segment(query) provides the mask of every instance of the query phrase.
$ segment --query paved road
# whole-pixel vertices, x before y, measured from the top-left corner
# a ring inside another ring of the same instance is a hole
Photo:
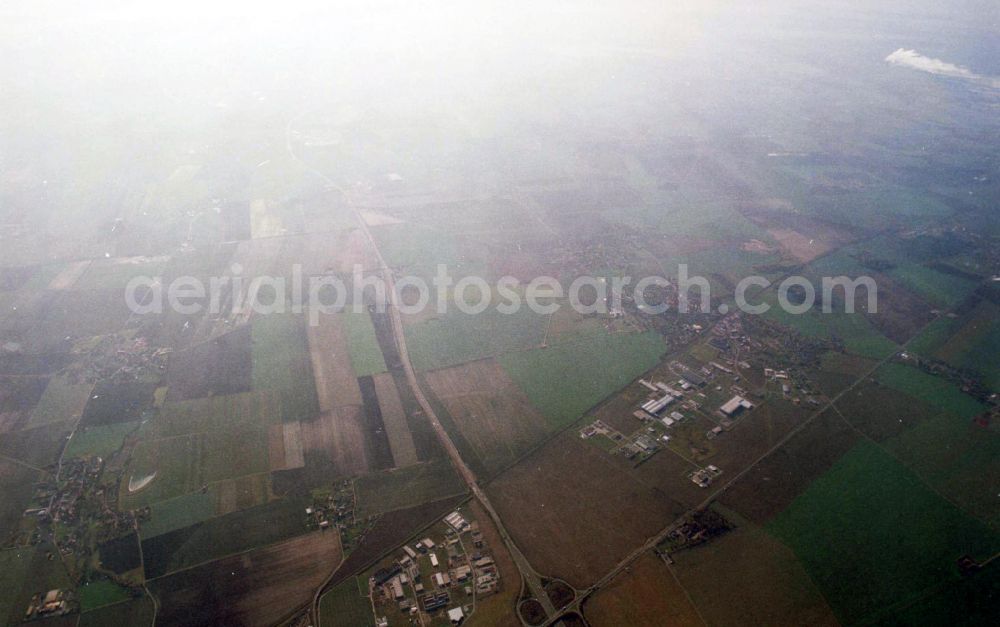
[[[401,315],[396,302],[395,276],[392,269],[384,258],[366,222],[346,191],[323,173],[309,166],[296,155],[291,143],[291,127],[298,117],[289,122],[287,130],[287,150],[290,156],[305,169],[320,177],[331,187],[340,193],[350,208],[375,254],[387,292],[387,307],[392,324],[394,338],[407,379],[417,401],[432,426],[439,441],[474,496],[490,516],[530,592],[542,605],[549,616],[554,617],[557,609],[553,606],[545,593],[540,577],[513,541],[485,492],[481,489],[474,473],[464,460],[424,394],[409,357]],[[323,591],[336,572],[334,572],[315,593],[312,605],[313,625],[320,625],[319,600]]]

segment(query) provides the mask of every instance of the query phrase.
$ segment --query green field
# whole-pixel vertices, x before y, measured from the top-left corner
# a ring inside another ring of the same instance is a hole
[[[322,597],[320,603],[320,613],[325,624],[334,625],[342,625],[354,627],[374,627],[375,623],[372,612],[370,601],[361,591],[361,583],[353,576],[333,588]]]
[[[980,559],[994,554],[1000,547],[1000,535],[965,514],[927,488],[921,480],[873,443],[862,441],[843,457],[768,525],[768,530],[793,549],[842,622],[854,623],[886,608],[906,606],[959,577],[955,561],[966,553]]]
[[[420,370],[434,370],[505,353],[509,351],[538,347],[544,339],[548,316],[535,313],[528,307],[520,307],[517,312],[509,315],[500,313],[494,305],[478,315],[464,314],[451,304],[449,313],[405,328],[407,344],[414,367]]]
[[[274,390],[288,393],[287,398],[295,404],[285,408],[285,421],[308,420],[318,415],[318,405],[303,317],[291,314],[273,314],[260,316],[254,319],[252,333],[253,386],[255,390]]]
[[[880,183],[861,190],[844,190],[837,193],[817,193],[810,191],[800,195],[792,192],[796,206],[824,220],[837,222],[851,227],[874,228],[883,228],[893,223],[918,224],[948,215],[951,211],[946,205],[914,190]],[[809,166],[808,171],[814,170],[815,166]]]
[[[377,340],[370,315],[366,312],[356,313],[346,310],[342,315],[344,333],[352,367],[357,377],[378,374],[387,370],[382,353]]]
[[[139,421],[79,428],[70,441],[65,453],[66,458],[96,456],[106,458],[121,448],[126,436],[137,429],[140,423]]]
[[[977,285],[977,281],[957,276],[943,273],[919,264],[908,264],[895,267],[889,274],[932,303],[940,307],[953,307],[957,305],[974,291]]]
[[[0,435],[0,454],[10,458],[17,459],[33,466],[43,468],[57,461],[70,429],[68,423],[61,425],[49,425],[28,430],[11,432]]]
[[[633,159],[628,159],[629,182],[634,190],[642,190],[652,202],[644,202],[603,211],[602,216],[614,222],[645,230],[650,230],[665,234],[724,240],[739,238],[767,238],[766,232],[751,222],[728,202],[692,188],[670,191],[661,189],[658,180],[650,175],[642,165]]]
[[[989,567],[959,580],[949,580],[937,590],[906,608],[891,607],[878,613],[862,624],[886,627],[930,627],[960,623],[972,627],[994,627],[997,622],[997,603],[1000,598],[1000,563],[994,561]]]
[[[373,234],[378,243],[379,250],[391,266],[404,269],[406,273],[413,274],[420,271],[432,274],[438,264],[447,264],[453,271],[460,270],[463,259],[458,246],[453,237],[437,229],[415,224],[398,224],[381,226],[372,229]]]
[[[196,492],[169,499],[156,502],[151,504],[151,515],[149,520],[141,523],[140,533],[143,540],[199,523],[212,517],[215,512],[215,498],[207,493]]]
[[[946,338],[936,345],[933,356],[943,360],[957,367],[965,368],[980,375],[984,384],[995,390],[1000,390],[1000,359],[996,359],[1000,352],[1000,307],[991,302],[983,300],[971,311],[959,320],[950,320],[949,333]]]
[[[120,626],[151,627],[153,623],[154,610],[153,605],[148,596],[139,599],[123,602],[86,612],[80,615],[78,627],[106,627],[110,625]]]
[[[102,580],[94,582],[90,582],[79,587],[78,592],[81,605],[81,610],[84,612],[105,606],[111,605],[128,600],[131,596],[128,590],[120,586],[109,580]]]
[[[954,384],[942,378],[924,372],[916,368],[897,363],[888,363],[877,371],[876,377],[881,383],[921,400],[942,410],[950,412],[960,417],[969,418],[981,413],[987,409],[982,403],[965,394]]]
[[[896,350],[896,344],[879,333],[862,313],[851,314],[832,312],[827,314],[814,310],[798,315],[790,314],[776,305],[776,298],[771,302],[772,307],[765,315],[778,322],[790,327],[804,336],[829,340],[835,339],[843,342],[845,349],[849,352],[868,358],[881,359],[890,355]]]
[[[131,476],[142,477],[156,472],[156,476],[147,486],[133,494],[127,494],[127,477],[123,484],[123,505],[132,509],[199,490],[207,484],[225,479],[269,472],[267,432],[261,429],[237,431],[215,431],[141,442],[135,449],[130,466]]]
[[[604,398],[627,384],[657,363],[664,351],[664,345],[658,334],[649,332],[637,334],[623,333],[598,336],[570,343],[555,345],[545,349],[511,352],[501,357],[499,361],[512,379],[524,390],[528,397],[546,418],[552,428],[557,429],[570,423]]]
[[[941,317],[934,320],[921,331],[917,336],[910,340],[907,346],[909,351],[925,357],[933,357],[936,351],[943,346],[957,329],[959,325],[958,320],[945,317]]]
[[[34,409],[28,427],[35,427],[63,421],[79,416],[93,389],[93,384],[74,384],[65,378],[57,376],[50,379],[40,400]]]
[[[358,509],[357,516],[362,517],[414,506],[463,493],[466,488],[460,477],[456,474],[447,458],[418,464],[409,467],[364,475],[356,481],[355,488],[357,493]]]
[[[272,544],[308,532],[305,513],[306,498],[286,498],[226,515],[215,517],[198,524],[142,540],[142,547],[147,578],[154,578],[176,570],[186,568],[211,560]]]
[[[1000,434],[948,412],[943,412],[937,416],[922,421],[913,427],[884,442],[884,446],[938,490],[969,513],[990,524],[1000,527],[1000,504],[995,483],[984,478],[1000,475]]]
[[[280,421],[280,394],[266,390],[259,392],[253,392],[166,403],[154,422],[148,426],[144,433],[147,438],[162,438],[208,431],[243,429],[259,429]]]
[[[33,547],[22,547],[0,550],[0,624],[14,624],[14,616],[19,620],[25,608],[19,607],[21,602],[20,591],[26,575],[31,566],[34,551]]]

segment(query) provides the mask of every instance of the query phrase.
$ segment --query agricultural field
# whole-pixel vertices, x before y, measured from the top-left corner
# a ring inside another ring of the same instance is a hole
[[[994,390],[1000,389],[1000,367],[994,357],[1000,350],[1000,325],[997,321],[1000,311],[997,304],[981,299],[969,312],[955,318],[939,317],[909,348],[914,352],[923,356],[942,360],[956,367],[963,368],[978,374],[984,384]]]
[[[215,513],[215,502],[211,495],[199,491],[168,499],[158,501],[150,505],[150,519],[142,523],[140,527],[140,534],[143,540],[151,538],[180,529],[198,524],[212,517]]]
[[[965,511],[994,527],[1000,523],[1000,509],[993,484],[983,481],[984,477],[996,477],[1000,471],[1000,436],[995,431],[947,412],[943,412],[919,423],[885,442],[885,448],[924,479],[936,490]]]
[[[144,440],[162,439],[215,431],[264,429],[282,420],[284,410],[283,403],[287,395],[266,391],[214,396],[187,401],[168,401],[163,405],[155,419],[144,425],[141,435]]]
[[[43,468],[57,462],[72,427],[67,424],[62,425],[52,425],[0,435],[0,455],[25,463],[32,467]]]
[[[24,510],[32,498],[33,490],[33,484],[42,478],[42,472],[11,460],[0,458],[0,489],[6,497],[0,501],[0,537],[5,545],[16,532],[20,526]]]
[[[426,373],[425,378],[431,391],[443,405],[458,437],[469,447],[470,459],[485,477],[491,477],[515,461],[551,431],[545,419],[531,404],[524,392],[510,378],[497,361],[490,359],[469,363],[462,366]]]
[[[828,409],[794,435],[788,442],[751,469],[719,497],[719,502],[742,517],[758,524],[764,524],[783,511],[817,479],[825,474],[838,460],[855,446],[861,437],[835,412]]]
[[[252,324],[252,382],[254,390],[274,390],[288,393],[287,397],[295,405],[285,408],[283,421],[306,420],[314,418],[319,412],[305,329],[306,323],[305,318],[291,314],[276,314],[257,317]]]
[[[633,564],[629,571],[620,575],[610,584],[588,599],[584,607],[584,614],[589,624],[595,627],[611,627],[623,624],[638,627],[652,627],[662,625],[674,627],[697,627],[705,624],[690,601],[686,593],[660,558],[651,553],[646,553]]]
[[[879,369],[875,376],[882,384],[905,393],[942,410],[963,418],[971,418],[985,411],[986,406],[964,393],[954,384],[942,378],[924,372],[915,367],[897,363],[889,363]]]
[[[807,337],[829,340],[841,343],[848,352],[856,355],[873,359],[882,359],[892,354],[896,349],[896,344],[880,333],[865,316],[846,314],[835,309],[832,313],[826,314],[813,310],[803,314],[795,315],[784,311],[775,305],[765,315]]]
[[[488,485],[487,490],[493,503],[519,547],[539,571],[563,579],[574,587],[584,588],[605,573],[632,548],[654,534],[684,511],[685,507],[657,488],[640,481],[625,468],[601,450],[581,442],[576,431],[567,431],[536,451]],[[518,516],[524,509],[534,513],[530,516]]]
[[[272,544],[304,534],[308,531],[304,512],[306,500],[302,499],[284,498],[242,511],[212,518],[197,524],[177,529],[152,537],[143,537],[142,544],[146,577],[152,579],[205,562]]]
[[[368,433],[365,420],[364,408],[360,406],[345,406],[322,414],[312,421],[302,423],[303,456],[307,464],[312,457],[321,458],[332,467],[338,476],[351,476],[364,473],[375,466],[369,456]]]
[[[511,379],[520,386],[534,406],[538,408],[552,429],[565,427],[605,397],[618,390],[656,364],[664,351],[660,337],[652,333],[633,334],[619,333],[594,337],[541,349],[508,353],[498,360]]]
[[[136,446],[129,467],[132,477],[121,485],[121,500],[129,507],[138,507],[199,490],[211,483],[269,471],[267,430],[256,429],[231,431],[221,430],[143,441]],[[128,485],[133,480],[138,484],[142,478],[153,477],[144,486],[133,489]]]
[[[355,370],[348,340],[347,322],[352,314],[338,314],[336,315],[319,315],[316,325],[308,324],[307,329],[309,350],[318,398],[318,404],[321,411],[328,412],[345,405],[360,406],[363,402],[357,380],[358,375]],[[373,351],[378,351],[378,346],[376,342]]]
[[[363,475],[356,481],[356,487],[359,516],[368,516],[385,512],[413,507],[423,503],[437,500],[465,493],[465,486],[447,459],[413,465],[408,467]]]
[[[792,551],[761,528],[747,524],[741,525],[712,542],[675,554],[673,571],[708,625],[758,624],[839,625],[826,601]]]
[[[198,566],[186,571],[153,580],[151,586],[161,605],[158,619],[172,625],[235,624],[267,626],[277,624],[310,601],[314,590],[342,561],[342,553],[338,533],[330,532],[315,532],[276,544]]]
[[[79,590],[81,605],[81,612],[85,612],[127,601],[130,597],[129,591],[109,580],[100,580],[84,584]]]
[[[80,615],[78,626],[83,627],[102,627],[106,625],[152,625],[154,613],[153,602],[147,597],[143,598],[127,601],[105,606],[101,608],[85,612]]]
[[[854,384],[859,378],[870,372],[878,365],[877,361],[855,355],[836,352],[829,352],[822,355],[819,367],[810,373],[812,379],[816,384],[820,391],[829,397],[832,397]]]
[[[460,312],[453,303],[446,314],[441,314],[423,322],[408,325],[405,329],[407,343],[414,366],[419,370],[436,370],[475,360],[499,356],[510,351],[531,349],[541,346],[545,338],[548,316],[538,314],[523,306],[514,314],[502,314],[494,306],[477,315]]]
[[[427,536],[439,541],[436,556],[412,558],[427,590],[445,587],[471,627],[519,627],[518,604],[531,597],[564,606],[552,626],[996,624],[1000,599],[1000,275],[996,20],[991,2],[788,2],[576,3],[555,0],[513,8],[390,4],[304,11],[280,4],[234,19],[206,9],[172,29],[176,6],[119,13],[23,1],[1,9],[0,74],[8,102],[0,125],[0,624],[70,627],[150,625],[373,626],[379,623],[448,627],[440,607],[410,614],[391,587],[369,597],[368,578]],[[842,277],[875,279],[879,311],[861,293],[851,314],[837,291],[832,312],[783,313],[776,286],[784,277]],[[138,312],[126,302],[131,280],[158,276],[134,295],[151,305],[180,278],[197,278],[209,290],[199,311]],[[431,279],[442,266],[452,281],[419,312],[413,284],[383,311],[352,278]],[[480,551],[494,559],[504,585],[474,594],[455,565]],[[538,314],[525,304],[528,284],[544,275],[562,284],[557,313]],[[67,616],[25,619],[28,600],[55,587],[72,592]],[[455,283],[473,277],[486,281],[490,304],[477,315],[460,311]],[[751,274],[773,283],[750,291],[748,301],[772,305],[764,317],[735,310],[736,287]],[[701,313],[680,313],[683,274],[705,279]],[[571,310],[569,285],[591,277],[581,300],[614,306],[602,314]],[[317,277],[347,286],[344,305],[322,314],[333,292],[305,293]],[[508,315],[497,310],[502,277],[515,277],[522,306]],[[443,517],[459,509],[480,531],[445,535]],[[652,274],[669,280],[645,292],[669,311],[654,314],[634,288]],[[628,277],[620,303],[600,290]],[[461,585],[433,582],[431,568],[449,572]]]
[[[344,336],[351,365],[356,377],[370,376],[387,371],[385,362],[375,334],[375,330],[370,317],[366,312],[358,313],[351,311],[345,311],[341,315]]]
[[[408,424],[405,411],[394,378],[390,373],[384,372],[373,377],[373,383],[383,424],[390,447],[395,467],[404,467],[412,465],[419,461],[418,456]]]
[[[23,580],[29,570],[34,552],[34,548],[7,548],[0,551],[0,580],[3,584],[0,594],[0,616],[5,624],[12,623],[19,619],[23,610],[20,606],[22,600],[20,593]]]
[[[455,239],[435,228],[425,226],[406,224],[393,224],[380,226],[373,230],[377,245],[382,254],[390,265],[404,274],[421,274],[432,275],[438,263],[452,267],[460,267],[464,259],[460,246]]]
[[[352,577],[334,587],[322,597],[320,604],[320,613],[324,622],[330,624],[340,624],[361,627],[375,627],[375,621],[367,591],[367,583]]]
[[[846,422],[854,426],[866,436],[879,443],[896,436],[936,416],[941,411],[927,403],[895,389],[870,380],[859,384],[849,393],[840,398],[834,406]]]
[[[996,562],[992,564],[959,580],[949,580],[938,588],[919,600],[905,607],[890,607],[875,616],[869,623],[898,627],[909,625],[936,625],[953,623],[958,616],[968,625],[992,625],[996,618],[996,600],[1000,592],[1000,576]]]
[[[39,426],[43,426],[47,422],[43,420],[31,421],[33,413],[44,394],[48,381],[45,377],[34,378],[2,377],[0,381],[3,390],[0,394],[0,433]],[[62,413],[60,419],[64,421],[70,417]]]
[[[126,437],[136,431],[141,423],[137,421],[98,426],[79,428],[73,436],[66,447],[65,454],[66,458],[97,456],[106,458],[122,448]]]
[[[923,265],[911,264],[898,266],[891,271],[891,275],[938,307],[949,308],[956,306],[973,292],[977,286],[978,282],[968,278],[944,273]]]
[[[891,607],[905,607],[959,577],[956,560],[966,554],[980,560],[995,554],[1000,547],[1000,535],[968,516],[933,492],[916,476],[875,445],[862,440],[766,526],[767,531],[791,547],[841,622],[857,622]]]
[[[251,327],[245,326],[189,348],[171,353],[165,382],[169,386],[168,401],[183,401],[213,396],[250,392],[252,385],[253,370]]]
[[[85,407],[80,424],[84,426],[97,426],[135,421],[145,417],[144,414],[153,408],[156,384],[144,382],[127,382],[100,384],[95,387],[92,394]]]

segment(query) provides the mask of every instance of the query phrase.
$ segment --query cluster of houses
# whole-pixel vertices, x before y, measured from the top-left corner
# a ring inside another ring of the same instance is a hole
[[[430,536],[402,547],[402,553],[390,564],[376,571],[369,582],[373,598],[386,603],[394,603],[402,616],[416,616],[422,611],[429,614],[448,608],[446,614],[452,624],[464,622],[466,610],[460,603],[456,606],[456,598],[463,599],[492,594],[498,590],[500,583],[499,571],[492,557],[483,551],[487,548],[476,521],[469,522],[457,510],[444,518],[445,530],[443,544],[438,544]],[[378,625],[389,626],[389,620],[387,616],[376,617]],[[468,539],[463,541],[462,534],[468,534]],[[424,573],[429,572],[430,576],[425,578]]]
[[[305,509],[307,524],[310,528],[317,528],[324,531],[334,527],[340,531],[345,547],[350,545],[348,529],[357,522],[354,515],[355,505],[353,487],[350,480],[346,480],[336,487],[335,491],[324,498],[314,499],[313,504]]]
[[[100,478],[104,463],[101,457],[93,456],[86,459],[74,459],[63,462],[56,479],[55,473],[35,484],[34,501],[43,505],[29,508],[23,512],[23,516],[35,518],[41,523],[31,537],[31,543],[42,541],[42,530],[58,526],[61,531],[53,535],[60,550],[65,556],[79,551],[86,552],[90,550],[90,543],[118,537],[133,530],[136,519],[132,512],[115,509],[115,496],[112,488],[100,485]]]

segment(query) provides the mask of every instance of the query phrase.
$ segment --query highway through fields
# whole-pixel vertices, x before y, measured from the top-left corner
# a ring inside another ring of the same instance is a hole
[[[464,460],[424,394],[409,357],[402,320],[396,301],[397,297],[393,270],[383,256],[365,220],[347,192],[326,175],[303,162],[296,154],[292,146],[291,134],[293,124],[301,115],[290,121],[286,130],[286,143],[288,154],[304,169],[323,179],[330,187],[340,193],[357,220],[376,257],[387,292],[387,308],[392,323],[393,335],[408,382],[421,408],[428,419],[439,441],[472,493],[489,515],[496,527],[520,573],[524,583],[534,598],[541,604],[550,618],[555,617],[557,609],[553,606],[544,590],[541,577],[531,566],[527,559],[513,541],[487,495],[481,488],[474,473]],[[334,576],[335,572],[317,589],[312,603],[313,625],[320,626],[319,600],[323,592]]]

